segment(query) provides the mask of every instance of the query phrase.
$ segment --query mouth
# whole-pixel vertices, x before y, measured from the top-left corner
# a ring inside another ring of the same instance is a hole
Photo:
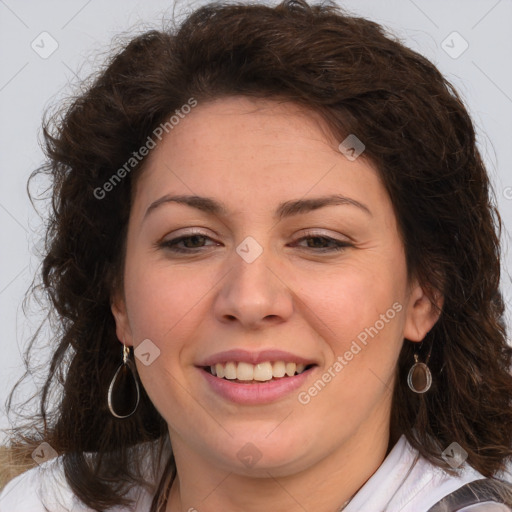
[[[196,364],[197,371],[204,376],[207,393],[213,393],[222,399],[241,405],[264,405],[287,399],[293,399],[293,393],[313,379],[322,361],[277,349],[267,349],[256,352],[236,348],[207,356]]]
[[[219,379],[241,384],[260,384],[266,382],[284,380],[304,373],[318,365],[315,364],[308,364],[280,361],[267,361],[256,364],[252,364],[244,361],[229,361],[224,363],[216,363],[215,365],[201,366],[202,370]]]

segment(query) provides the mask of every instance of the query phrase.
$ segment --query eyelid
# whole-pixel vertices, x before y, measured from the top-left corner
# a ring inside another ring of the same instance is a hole
[[[356,241],[349,236],[339,233],[333,234],[327,233],[329,232],[316,231],[317,228],[307,228],[302,232],[301,232],[299,236],[300,238],[305,237],[322,237],[331,239],[339,242],[354,243]]]
[[[178,238],[191,236],[200,235],[211,238],[212,236],[211,232],[202,231],[201,228],[182,228],[167,234],[160,240],[163,242],[172,240]],[[213,236],[218,236],[217,234]]]
[[[311,236],[320,236],[331,237],[331,238],[334,236],[324,231],[319,231],[317,230],[322,228],[305,228],[304,230],[300,231],[300,236],[308,235]]]
[[[197,228],[183,228],[177,231],[167,234],[162,238],[161,242],[169,241],[178,238],[199,235],[211,238],[210,234]],[[320,231],[316,231],[317,228],[307,228],[300,232],[299,233],[298,238],[294,238],[298,240],[303,237],[321,237],[330,238],[341,242],[345,240],[339,240],[336,236]],[[347,242],[352,240],[351,238],[345,235],[341,236],[345,238]],[[187,231],[188,229],[192,229],[192,231]],[[216,237],[220,235],[215,234]]]

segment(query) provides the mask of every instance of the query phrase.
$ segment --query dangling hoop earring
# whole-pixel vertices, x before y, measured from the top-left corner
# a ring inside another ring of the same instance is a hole
[[[110,383],[107,399],[110,412],[114,417],[122,419],[129,417],[135,412],[138,406],[140,398],[140,391],[138,382],[133,363],[129,358],[130,352],[130,348],[123,344],[123,363],[119,366]]]
[[[432,382],[432,375],[428,365],[432,349],[432,343],[425,362],[426,363],[419,362],[418,350],[414,355],[415,362],[410,369],[408,374],[407,381],[409,388],[414,392],[420,394],[424,393],[430,389]]]

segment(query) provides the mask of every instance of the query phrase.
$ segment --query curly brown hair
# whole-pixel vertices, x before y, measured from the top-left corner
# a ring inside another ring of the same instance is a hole
[[[31,449],[44,439],[62,456],[66,478],[75,495],[95,511],[131,503],[124,494],[135,483],[144,484],[141,468],[144,443],[156,441],[155,461],[169,448],[168,427],[143,390],[138,411],[125,421],[111,416],[106,401],[108,385],[121,359],[111,308],[112,293],[122,288],[126,231],[135,180],[144,169],[144,159],[101,200],[96,193],[169,115],[193,97],[202,102],[233,95],[284,99],[320,113],[339,140],[354,132],[366,145],[365,156],[376,165],[394,207],[405,249],[409,276],[416,276],[433,301],[435,293],[443,293],[444,302],[440,318],[423,342],[422,353],[433,349],[429,365],[433,374],[433,386],[426,394],[412,394],[405,383],[413,356],[413,343],[404,343],[398,362],[391,416],[392,441],[402,434],[429,461],[451,473],[439,450],[455,440],[468,452],[468,463],[487,478],[502,470],[512,454],[512,348],[508,346],[503,318],[504,306],[499,289],[501,219],[495,207],[489,178],[476,146],[474,127],[460,96],[430,61],[408,48],[373,21],[348,15],[334,4],[308,5],[304,0],[288,0],[274,7],[256,4],[210,4],[194,11],[175,31],[150,31],[131,40],[104,68],[89,87],[58,115],[43,123],[48,163],[33,174],[48,173],[53,181],[52,209],[46,235],[46,250],[41,272],[43,285],[60,325],[40,401],[40,416],[32,423],[13,430],[11,441]],[[155,511],[177,469],[170,453],[150,511]],[[56,407],[49,408],[53,390],[60,399]]]

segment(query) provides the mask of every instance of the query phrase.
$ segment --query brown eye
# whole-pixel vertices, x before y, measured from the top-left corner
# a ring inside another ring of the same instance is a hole
[[[160,247],[165,248],[174,252],[185,253],[192,253],[197,252],[197,250],[206,247],[205,242],[207,240],[212,240],[208,237],[200,233],[191,234],[164,241],[160,244]]]
[[[306,247],[300,246],[307,249],[315,249],[319,252],[331,252],[340,251],[352,245],[350,243],[338,240],[328,237],[316,235],[308,235],[299,239],[297,242],[300,242],[306,240],[308,241]]]

